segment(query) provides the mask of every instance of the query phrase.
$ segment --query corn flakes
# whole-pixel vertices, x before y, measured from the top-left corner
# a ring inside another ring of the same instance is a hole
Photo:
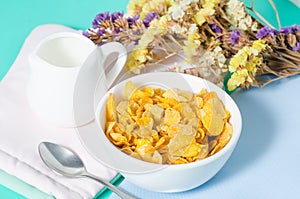
[[[221,150],[228,143],[232,136],[233,129],[229,121],[231,116],[229,111],[225,109],[224,105],[215,92],[209,92],[203,88],[199,93],[195,94],[191,92],[182,90],[176,88],[165,90],[158,88],[147,87],[140,89],[132,82],[128,81],[125,86],[123,93],[125,99],[121,100],[117,103],[114,94],[110,93],[107,100],[106,107],[106,117],[105,132],[108,139],[125,153],[133,157],[146,161],[161,164],[180,164],[198,161],[214,154]]]

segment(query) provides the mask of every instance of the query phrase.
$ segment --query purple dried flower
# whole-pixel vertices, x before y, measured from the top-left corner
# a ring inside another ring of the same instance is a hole
[[[97,32],[98,35],[101,36],[105,34],[107,32],[103,29],[99,29]]]
[[[95,19],[99,21],[108,20],[110,19],[110,15],[109,12],[104,12],[102,13],[98,13],[100,14],[96,15]]]
[[[240,30],[234,29],[230,34],[230,39],[232,44],[235,45],[238,43],[239,39],[241,33]]]
[[[295,32],[300,31],[300,25],[295,25],[297,24],[293,25],[292,26],[292,30]]]
[[[92,27],[95,29],[98,28],[99,24],[99,22],[98,21],[94,19],[92,23]]]
[[[267,36],[271,33],[271,29],[267,26],[266,26],[262,28],[257,32],[256,37],[257,39],[261,39]]]
[[[270,33],[269,34],[269,35],[274,36],[278,35],[280,32],[279,31],[275,29],[271,29]]]
[[[261,39],[268,36],[273,36],[273,37],[280,33],[278,30],[270,28],[267,26],[266,26],[262,28],[257,32],[256,37],[257,39]]]
[[[112,12],[111,18],[113,22],[120,17],[122,18],[124,15],[124,13],[122,12],[114,12],[113,14]]]
[[[99,24],[103,21],[105,20],[109,20],[110,18],[109,12],[105,12],[97,14],[92,23],[93,27],[94,28],[98,28]]]
[[[113,32],[116,34],[117,34],[121,31],[119,29],[115,27]]]
[[[222,33],[222,30],[218,25],[214,24],[209,24],[210,28],[216,33]]]
[[[300,42],[297,42],[295,46],[293,47],[292,48],[293,51],[299,51],[300,49]]]
[[[282,28],[278,31],[281,33],[285,34],[289,34],[293,32],[293,28],[291,27],[285,27],[283,28]]]
[[[90,35],[89,31],[83,31],[82,35],[83,33],[83,37],[84,36],[88,38],[90,37]]]
[[[144,25],[146,26],[144,27],[149,27],[150,25],[150,23],[153,19],[158,18],[158,13],[154,12],[150,12],[152,13],[148,13],[143,21]]]
[[[140,18],[140,15],[138,14],[132,17],[129,17],[128,16],[127,21],[130,27],[132,25]]]

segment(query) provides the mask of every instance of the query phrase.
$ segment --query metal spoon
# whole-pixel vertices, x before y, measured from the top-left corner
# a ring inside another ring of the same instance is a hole
[[[87,171],[82,161],[76,153],[65,147],[53,143],[47,142],[43,142],[39,144],[38,148],[40,156],[44,163],[50,168],[60,174],[69,177],[88,177],[101,183],[119,196],[124,199],[138,199],[113,185],[107,181],[87,172]]]

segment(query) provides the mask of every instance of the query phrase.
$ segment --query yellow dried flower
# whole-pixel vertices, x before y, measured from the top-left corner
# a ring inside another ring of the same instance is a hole
[[[188,56],[189,57],[190,57],[197,54],[197,49],[200,45],[201,43],[199,39],[200,39],[200,34],[197,32],[193,33],[188,35],[188,38],[185,42],[184,40],[184,44],[185,44],[183,48],[184,52],[184,54]]]
[[[200,26],[204,23],[205,23],[206,20],[204,16],[201,11],[201,10],[198,12],[197,13],[194,17],[194,20],[196,24]]]
[[[261,51],[265,49],[266,47],[265,41],[264,41],[260,39],[255,41],[254,41],[252,46],[251,47],[247,46],[243,47],[242,49],[238,51],[238,53],[231,58],[229,67],[229,71],[234,73],[239,66],[245,66],[248,64],[249,66],[249,63],[246,62],[250,61],[252,65],[253,64],[260,65],[262,61],[261,58],[257,58],[257,57]],[[252,55],[256,56],[250,59],[252,60],[248,60],[248,58]],[[250,67],[252,69],[250,70],[251,72],[253,67]]]
[[[227,84],[229,92],[230,91],[231,91],[238,87],[247,81],[248,82],[252,82],[252,78],[250,78],[255,76],[257,70],[257,66],[261,65],[263,61],[263,59],[260,54],[262,50],[266,50],[267,46],[264,41],[259,39],[253,42],[252,46],[246,46],[239,50],[237,54],[231,58],[228,68],[230,72],[234,72],[233,73],[229,80]]]
[[[146,30],[145,33],[144,33],[139,41],[138,46],[135,48],[146,48],[154,39],[154,31],[152,31],[152,28],[150,28]]]
[[[174,1],[175,0],[151,0],[144,4],[142,8],[142,12],[140,14],[140,19],[143,20],[146,16],[149,13],[153,12],[157,12],[159,16],[161,16],[165,15],[169,7],[173,5]],[[160,9],[163,7],[165,7],[165,9]]]
[[[229,67],[228,66],[230,72],[235,72],[237,68],[241,65],[245,66],[247,61],[248,56],[244,51],[240,50],[236,55],[231,58],[230,62]]]
[[[200,9],[194,17],[194,19],[197,25],[198,24],[200,26],[204,23],[206,22],[206,17],[213,15],[215,12],[216,11],[212,8],[207,7],[207,8]]]
[[[257,70],[257,66],[259,66],[262,62],[262,58],[260,57],[254,57],[251,61],[247,62],[246,67],[249,73],[253,74],[254,75],[255,75]]]
[[[144,67],[144,63],[147,61],[147,57],[148,51],[147,49],[136,48],[131,52],[133,53],[129,54],[125,65],[125,69],[128,71],[131,71],[135,73],[139,73],[141,68]]]
[[[139,14],[141,12],[143,5],[144,5],[150,1],[148,0],[130,0],[127,6],[127,15],[129,16],[133,16]]]
[[[151,21],[149,29],[151,29],[152,33],[155,35],[163,35],[167,33],[168,31],[168,24],[171,20],[171,17],[169,15],[165,15],[163,16],[162,16],[158,19],[153,19],[155,20]]]
[[[203,2],[205,2],[203,6],[203,8],[214,8],[219,2],[219,0],[206,0]]]
[[[204,23],[206,22],[206,18],[214,14],[215,13],[215,9],[213,8],[220,2],[217,0],[206,0],[203,5],[203,8],[202,8],[198,11],[194,17],[194,22],[200,26]]]
[[[241,85],[241,84],[245,83],[248,78],[248,72],[246,68],[239,70],[232,74],[231,78],[229,79],[227,83],[228,89],[230,91],[231,91],[235,89]]]
[[[144,67],[144,63],[149,59],[146,57],[149,57],[147,48],[148,48],[150,43],[155,39],[155,35],[163,35],[167,33],[168,31],[168,24],[171,19],[172,18],[168,15],[164,15],[159,18],[160,19],[155,19],[151,21],[150,26],[141,37],[138,44],[133,50],[131,54],[128,57],[127,61],[125,65],[126,70],[129,71],[136,73],[140,73],[140,68]],[[169,0],[164,1],[160,0],[156,0],[149,2],[146,7],[145,5],[143,8],[147,9],[157,4],[164,2],[172,2]]]
[[[134,56],[137,61],[141,63],[143,63],[147,60],[146,56],[148,52],[148,50],[146,49],[142,49],[134,51]]]
[[[261,51],[265,49],[266,49],[267,45],[266,47],[265,40],[257,39],[259,40],[255,40],[253,43],[252,47],[258,51],[260,52]]]

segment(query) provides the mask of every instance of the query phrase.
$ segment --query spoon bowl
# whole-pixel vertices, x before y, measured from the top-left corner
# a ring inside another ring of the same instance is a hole
[[[81,159],[71,151],[68,149],[64,147],[58,147],[58,145],[48,142],[42,142],[39,146],[39,152],[42,159],[45,164],[50,168],[60,174],[66,176],[71,177],[78,176],[85,172],[85,168],[83,163]]]
[[[88,177],[99,182],[124,199],[137,199],[135,197],[117,187],[113,185],[107,181],[87,172],[83,162],[77,154],[71,150],[63,146],[48,142],[43,142],[39,144],[38,149],[41,158],[46,165],[57,173],[69,177]]]

